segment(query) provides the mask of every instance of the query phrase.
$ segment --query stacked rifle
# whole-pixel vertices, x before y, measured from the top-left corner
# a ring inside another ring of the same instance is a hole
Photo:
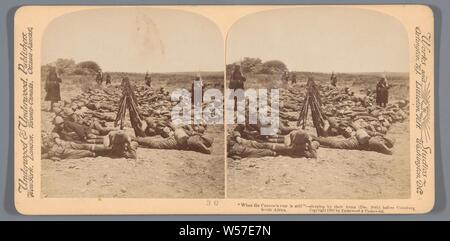
[[[334,130],[335,134],[343,133],[346,128],[353,128],[352,124],[356,124],[364,129],[382,134],[386,134],[394,123],[401,122],[408,119],[409,113],[409,100],[405,99],[397,100],[391,100],[386,107],[377,106],[376,101],[376,94],[373,92],[368,92],[364,94],[355,94],[348,88],[331,86],[327,84],[322,85],[314,82],[313,80],[308,80],[306,84],[299,83],[281,91],[280,98],[280,118],[283,123],[296,122],[297,126],[306,129],[309,112],[311,112],[313,126],[316,128],[317,135],[322,136],[327,135],[326,131],[330,128]]]
[[[131,125],[135,131],[136,136],[145,136],[142,130],[142,118],[139,112],[138,107],[138,102],[136,96],[128,78],[124,78],[121,85],[122,89],[122,96],[119,102],[119,107],[116,118],[114,122],[114,126],[117,127],[120,121],[120,129],[123,129],[123,125],[125,118],[126,114],[126,110],[128,109],[130,118]]]
[[[307,82],[306,89],[306,95],[303,102],[303,106],[301,108],[299,116],[297,123],[297,126],[301,126],[304,130],[306,127],[306,123],[308,115],[309,109],[311,109],[311,114],[314,126],[317,132],[317,136],[326,136],[324,129],[325,129],[325,118],[321,107],[322,103],[319,92],[315,83],[310,77]]]

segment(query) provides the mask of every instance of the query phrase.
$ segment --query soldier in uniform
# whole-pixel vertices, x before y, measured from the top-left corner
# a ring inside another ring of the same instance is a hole
[[[161,137],[135,137],[134,140],[142,146],[147,148],[156,149],[162,149],[185,150],[190,150],[206,154],[210,154],[211,152],[210,147],[212,146],[213,140],[206,137],[200,134],[193,133],[189,133],[184,128],[177,127],[174,131],[170,133],[168,137],[165,138]]]
[[[199,76],[197,76],[193,82],[191,86],[191,98],[192,104],[193,106],[197,105],[201,106],[203,101],[204,86],[202,78]],[[195,89],[199,89],[201,90],[201,94],[199,99],[199,103],[197,103],[196,104],[194,96],[195,97],[194,91]]]
[[[297,82],[297,77],[295,73],[292,73],[291,78],[291,84],[296,84]]]
[[[114,158],[131,158],[136,159],[136,154],[137,144],[132,142],[130,137],[122,132],[118,131],[116,132],[112,132],[107,136],[106,136],[103,144],[95,144],[79,143],[62,140],[57,132],[52,132],[50,136],[43,135],[42,158],[46,158],[54,160],[69,159],[76,159],[88,157],[104,156]]]
[[[319,146],[319,143],[313,141],[311,136],[302,130],[297,129],[297,130],[292,131],[284,137],[285,140],[283,144],[274,143],[260,142],[252,140],[247,140],[241,137],[239,132],[234,132],[233,135],[234,139],[228,140],[233,142],[233,144],[230,149],[233,156],[248,157],[258,157],[261,155],[266,156],[264,155],[272,156],[274,151],[277,155],[281,155],[294,157],[298,157],[317,158],[317,150]]]
[[[111,76],[108,72],[108,74],[106,74],[106,79],[105,82],[106,80],[105,84],[107,85],[110,85],[111,83]]]
[[[231,75],[229,88],[234,90],[239,89],[244,89],[244,83],[246,80],[241,71],[241,66],[237,64],[233,66],[235,67],[234,68],[233,71]]]
[[[105,126],[106,121],[101,121],[95,118],[93,118],[93,119],[89,121],[89,126],[92,130],[94,134],[101,136],[104,136],[109,134],[110,132],[118,130],[118,128],[110,127]]]
[[[103,81],[103,76],[101,70],[98,70],[97,74],[96,75],[96,80],[97,84],[101,85]]]
[[[145,80],[145,84],[149,87],[151,87],[151,83],[152,81],[151,77],[147,71],[144,79]]]
[[[107,148],[103,155],[108,156],[114,158],[122,158],[137,159],[137,153],[136,153],[138,145],[136,142],[132,141],[132,138],[122,130],[118,130],[116,131],[111,131],[104,139],[104,144]]]
[[[277,156],[276,152],[268,148],[263,148],[261,145],[260,148],[256,148],[251,146],[247,146],[237,142],[236,137],[237,137],[236,133],[227,136],[227,156],[234,159],[239,159],[248,157],[252,157],[256,158],[268,156]]]
[[[378,105],[382,107],[386,107],[388,102],[388,91],[389,86],[387,82],[387,80],[384,76],[384,78],[380,78],[379,82],[377,83],[376,90],[376,101]]]
[[[60,101],[61,101],[60,90],[60,84],[62,81],[57,75],[55,67],[51,67],[45,84],[45,88],[46,92],[45,101],[50,101],[50,111],[53,111],[54,104]]]
[[[283,82],[288,83],[289,81],[289,73],[290,72],[287,71],[283,72],[283,73],[281,78]]]
[[[330,78],[331,85],[335,87],[337,86],[337,77],[334,72],[333,72]]]
[[[41,148],[42,158],[45,159],[59,160],[64,159],[76,159],[86,157],[95,157],[94,145],[90,144],[79,144],[62,140],[57,133],[53,132],[48,136],[43,134],[42,141],[42,146]]]
[[[93,133],[91,128],[87,126],[68,120],[64,120],[61,116],[56,116],[54,120],[55,129],[52,131],[58,134],[61,138],[62,139],[66,141],[71,141],[86,142],[89,140],[101,139],[102,138]]]
[[[393,155],[392,154],[393,141],[383,136],[374,133],[370,133],[361,129],[358,131],[364,131],[370,137],[366,138],[359,138],[351,128],[347,128],[348,137],[344,139],[333,137],[313,137],[313,140],[319,142],[321,146],[338,149],[355,150],[360,150],[373,151],[389,155]],[[372,136],[369,135],[372,134]]]

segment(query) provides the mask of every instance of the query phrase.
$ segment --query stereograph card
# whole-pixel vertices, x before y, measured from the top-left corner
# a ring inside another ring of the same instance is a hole
[[[156,6],[23,6],[16,11],[14,25],[15,204],[18,211],[25,215],[138,214],[411,214],[428,212],[433,208],[435,192],[434,177],[435,134],[434,117],[434,18],[430,7],[422,5],[300,5]]]

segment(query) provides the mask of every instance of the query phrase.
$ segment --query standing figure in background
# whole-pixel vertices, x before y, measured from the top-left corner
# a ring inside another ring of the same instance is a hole
[[[337,86],[337,77],[334,73],[333,71],[332,74],[330,78],[331,85],[335,87]]]
[[[230,80],[229,88],[234,90],[239,89],[244,89],[244,83],[246,80],[241,71],[241,66],[237,64],[235,66],[234,64],[234,69],[231,75]]]
[[[106,85],[110,85],[111,83],[111,77],[109,73],[107,74],[106,75],[106,81],[105,79],[106,83],[105,81]]]
[[[390,84],[389,86],[388,81],[386,76],[384,76],[384,82],[383,80],[384,84],[384,87],[386,87],[382,90],[384,91],[383,95],[384,99],[383,97],[383,103],[384,107],[386,107],[388,103],[389,96],[389,92]]]
[[[57,75],[55,67],[52,67],[49,72],[49,74],[46,80],[45,87],[46,93],[45,101],[50,101],[50,111],[53,111],[53,107],[54,103],[58,102],[61,100],[60,91],[60,84],[62,81]]]
[[[382,107],[386,107],[386,106],[388,102],[388,91],[389,87],[387,83],[387,81],[385,77],[382,78],[381,77],[378,83],[377,82],[376,91],[376,104]]]
[[[290,72],[286,71],[282,74],[281,80],[282,79],[283,82],[288,83],[289,81],[289,73]]]
[[[244,89],[244,83],[246,80],[241,71],[241,67],[239,64],[235,64],[234,67],[233,71],[231,75],[230,80],[229,89],[236,91],[238,89]],[[234,111],[237,111],[237,98],[238,97],[234,96]]]
[[[96,80],[97,84],[101,85],[103,81],[103,75],[101,70],[98,70],[96,77]]]
[[[291,84],[296,84],[297,82],[297,77],[295,73],[292,73],[291,78],[290,76],[291,80]]]
[[[203,81],[201,77],[202,76],[197,76],[193,82],[191,86],[191,101],[193,105],[197,105],[196,104],[200,106],[202,105],[204,89],[203,90],[204,86]],[[198,99],[199,103],[195,102],[195,98],[194,90],[197,89],[201,89],[201,96],[199,100]]]
[[[138,143],[133,141],[130,135],[121,130],[117,131],[111,131],[108,135],[104,137],[104,141],[103,143],[106,148],[101,155],[106,156],[113,158],[118,158],[137,159],[137,151]]]
[[[147,71],[145,77],[144,81],[145,79],[145,84],[149,87],[151,87],[151,77]]]

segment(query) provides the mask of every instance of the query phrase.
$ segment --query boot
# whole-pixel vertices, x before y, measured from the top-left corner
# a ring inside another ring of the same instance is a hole
[[[214,141],[214,138],[212,137],[201,136],[204,145],[209,148],[210,147],[211,147]]]

